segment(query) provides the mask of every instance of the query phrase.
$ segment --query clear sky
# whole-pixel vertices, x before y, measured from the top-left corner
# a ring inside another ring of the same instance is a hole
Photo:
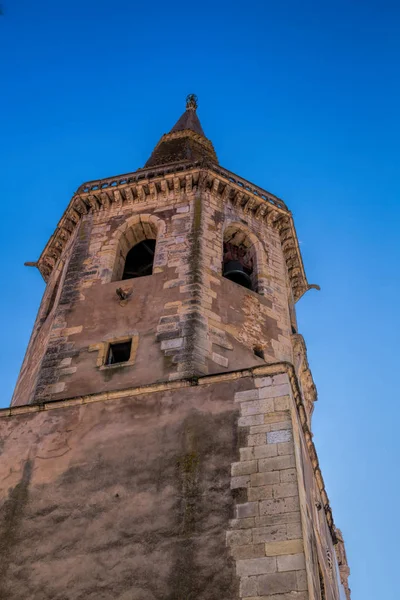
[[[84,181],[132,171],[143,166],[158,138],[171,127],[183,111],[186,93],[193,92],[199,96],[199,115],[206,134],[212,139],[222,165],[283,198],[293,212],[309,281],[321,285],[321,292],[309,291],[298,304],[299,331],[304,335],[319,396],[314,415],[315,439],[336,522],[343,530],[352,573],[350,581],[354,600],[398,600],[399,401],[398,387],[399,263],[400,5],[399,1],[341,0],[330,2],[284,0],[135,2],[127,0],[3,0],[4,16],[0,17],[1,219],[0,369],[2,380],[1,406],[9,403],[44,287],[38,270],[23,267],[24,261],[36,261],[76,188]]]

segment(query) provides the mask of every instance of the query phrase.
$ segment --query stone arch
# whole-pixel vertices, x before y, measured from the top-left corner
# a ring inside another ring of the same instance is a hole
[[[247,226],[242,223],[233,221],[226,224],[223,234],[223,251],[222,270],[224,274],[224,268],[228,260],[236,260],[240,262],[250,278],[251,282],[251,289],[260,294],[264,294],[264,275],[266,271],[267,262],[265,249],[259,239]]]
[[[127,219],[114,233],[112,237],[113,244],[116,248],[114,265],[112,273],[112,281],[118,281],[122,279],[126,261],[129,252],[136,246],[146,240],[155,240],[154,260],[153,265],[156,259],[158,243],[159,239],[164,235],[166,227],[164,221],[154,215],[146,214],[140,214]]]

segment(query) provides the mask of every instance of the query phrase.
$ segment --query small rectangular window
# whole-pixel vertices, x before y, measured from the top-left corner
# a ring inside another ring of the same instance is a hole
[[[110,365],[122,363],[129,361],[131,352],[132,344],[132,340],[116,343],[110,343],[109,347],[106,364]]]

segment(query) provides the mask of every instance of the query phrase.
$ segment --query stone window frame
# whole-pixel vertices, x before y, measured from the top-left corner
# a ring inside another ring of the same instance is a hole
[[[115,231],[107,248],[103,248],[105,252],[111,250],[112,264],[110,264],[110,271],[111,275],[108,282],[113,282],[124,281],[122,278],[126,257],[129,251],[138,243],[147,239],[156,239],[153,267],[153,274],[163,271],[159,255],[160,245],[160,241],[164,236],[166,228],[165,222],[161,219],[153,215],[140,213],[130,217]]]
[[[139,333],[134,332],[120,337],[109,338],[102,342],[89,346],[89,352],[97,351],[98,353],[96,361],[96,367],[100,370],[106,370],[125,367],[134,365],[136,361],[136,357],[139,343]],[[111,364],[106,364],[107,359],[110,347],[109,345],[131,341],[131,350],[129,360],[123,362]]]
[[[248,291],[261,295],[265,295],[262,280],[266,278],[267,268],[267,253],[262,242],[256,234],[254,234],[248,226],[236,220],[226,222],[222,234],[222,248],[221,253],[222,259],[221,263],[223,264],[223,251],[224,243],[231,243],[238,234],[244,235],[248,249],[253,251],[254,264],[253,267],[253,272],[251,276],[252,285],[252,289]],[[228,240],[226,238],[228,234]]]

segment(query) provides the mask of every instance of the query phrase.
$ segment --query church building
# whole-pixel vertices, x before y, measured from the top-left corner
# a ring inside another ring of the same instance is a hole
[[[317,393],[309,366],[305,342],[297,327],[295,304],[312,286],[307,281],[292,215],[284,201],[221,166],[211,141],[205,136],[197,114],[197,97],[189,94],[185,111],[170,132],[162,136],[144,167],[128,174],[87,182],[77,189],[36,264],[47,284],[9,409],[0,410],[0,599],[13,600],[350,600],[349,574],[342,534],[335,524],[312,436],[312,416]]]

